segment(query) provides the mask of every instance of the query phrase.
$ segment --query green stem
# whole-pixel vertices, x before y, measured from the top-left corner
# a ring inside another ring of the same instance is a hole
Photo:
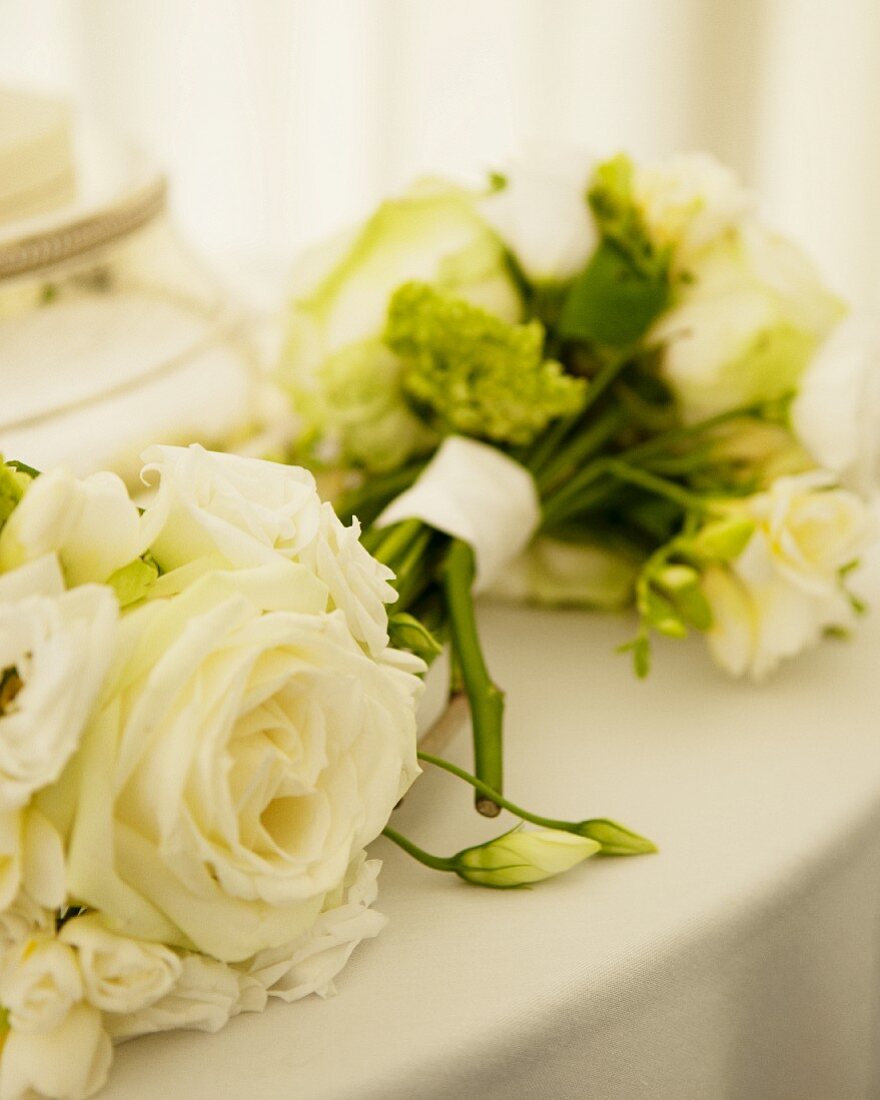
[[[504,703],[504,694],[491,679],[481,650],[473,606],[472,590],[475,573],[475,561],[472,548],[463,540],[452,540],[443,569],[443,581],[449,618],[450,636],[454,653],[459,663],[471,713],[476,775],[494,791],[501,791],[503,782],[502,726]],[[475,807],[485,816],[494,817],[499,813],[499,807],[492,799],[478,794]]]
[[[571,467],[575,468],[601,450],[602,446],[610,440],[625,422],[626,416],[623,409],[618,407],[609,409],[605,415],[598,419],[576,438],[568,449],[562,448],[543,470],[536,477],[539,490],[542,494]]]
[[[418,752],[418,759],[446,771],[469,784],[481,795],[524,820],[543,827],[564,831],[576,831],[577,823],[556,820],[531,813],[506,798],[482,780],[444,759],[425,752]]]
[[[687,511],[695,510],[700,512],[707,511],[708,503],[700,496],[687,490],[673,482],[617,460],[609,459],[604,462],[604,470],[617,479],[637,486],[656,495],[664,497],[678,504]]]
[[[404,520],[388,528],[387,534],[372,552],[373,557],[393,569],[396,561],[406,556],[412,544],[418,537],[424,525],[421,520],[415,518]]]
[[[452,872],[456,872],[456,864],[454,859],[432,855],[419,847],[407,838],[389,826],[386,826],[382,834],[397,845],[420,863],[434,870]]]
[[[486,797],[522,819],[543,827],[566,832],[596,840],[602,845],[602,855],[635,855],[656,852],[656,845],[646,838],[607,818],[595,818],[578,822],[553,819],[531,813],[507,799],[476,777],[446,760],[428,753],[418,752],[418,759],[444,770],[469,784]]]

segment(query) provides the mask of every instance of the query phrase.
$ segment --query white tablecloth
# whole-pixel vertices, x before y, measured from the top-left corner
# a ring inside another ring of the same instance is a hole
[[[340,997],[271,1007],[263,1016],[240,1017],[218,1036],[181,1033],[136,1041],[120,1049],[107,1098],[160,1097],[164,1100],[291,1097],[348,1100],[539,1097],[557,1100],[844,1100],[879,1096],[880,890],[880,608],[853,643],[830,641],[762,687],[730,683],[712,669],[699,642],[660,645],[652,678],[639,684],[613,648],[633,626],[625,620],[493,606],[482,609],[484,637],[497,676],[509,692],[507,792],[541,812],[563,816],[612,815],[657,840],[663,852],[647,858],[596,861],[531,891],[497,893],[426,871],[383,840],[373,847],[385,860],[379,906],[392,920],[380,939],[363,945],[339,980]],[[396,816],[396,826],[430,849],[448,853],[499,829],[473,814],[470,797],[449,776],[426,774]],[[447,752],[466,763],[468,737],[463,729]]]

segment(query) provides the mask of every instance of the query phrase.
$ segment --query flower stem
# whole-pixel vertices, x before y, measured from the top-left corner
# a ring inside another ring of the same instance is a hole
[[[501,795],[479,779],[449,761],[425,752],[418,752],[418,759],[444,770],[469,784],[486,797],[525,821],[547,828],[567,832],[595,840],[602,845],[602,855],[624,855],[647,854],[657,851],[656,845],[646,838],[607,818],[597,818],[576,822],[554,819],[531,813]]]
[[[504,703],[504,694],[490,677],[479,641],[472,599],[472,589],[475,573],[475,561],[472,548],[463,540],[452,540],[443,569],[443,582],[446,598],[452,647],[459,664],[471,711],[476,776],[493,791],[501,791],[503,780],[502,726]],[[493,799],[477,792],[476,807],[483,816],[495,817],[500,811],[499,806]]]
[[[419,862],[432,869],[440,871],[455,872],[456,868],[455,861],[451,858],[436,856],[422,849],[390,826],[386,826],[382,834]]]
[[[691,492],[673,482],[617,460],[609,459],[604,462],[604,470],[619,480],[641,487],[647,491],[675,502],[687,511],[694,510],[700,512],[707,510],[707,502],[699,495]]]

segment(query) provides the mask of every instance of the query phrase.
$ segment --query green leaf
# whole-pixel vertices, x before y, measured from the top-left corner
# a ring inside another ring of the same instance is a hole
[[[31,479],[31,475],[18,469],[17,463],[3,463],[0,458],[0,528],[4,524],[21,499]]]
[[[406,650],[420,657],[429,664],[442,652],[442,646],[433,634],[416,618],[406,613],[397,613],[389,617],[389,629],[390,643],[394,648]]]
[[[642,679],[646,678],[650,671],[651,661],[651,649],[649,636],[645,633],[640,633],[636,638],[617,647],[616,653],[631,653],[632,657],[634,670],[638,678]]]
[[[157,564],[151,557],[147,556],[143,558],[138,558],[117,570],[109,577],[107,583],[114,591],[121,608],[125,608],[143,598],[160,573]]]
[[[610,348],[624,348],[634,343],[643,336],[653,321],[669,304],[670,297],[668,277],[664,274],[648,274],[639,270],[617,246],[605,239],[597,248],[583,273],[573,283],[563,303],[559,323],[559,333],[564,339],[584,341]]]

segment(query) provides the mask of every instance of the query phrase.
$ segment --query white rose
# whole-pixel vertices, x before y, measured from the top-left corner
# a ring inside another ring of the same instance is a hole
[[[367,860],[362,852],[353,862],[343,884],[334,896],[328,897],[323,910],[307,934],[290,944],[259,953],[248,966],[247,972],[258,980],[268,993],[289,1003],[314,993],[326,997],[335,993],[334,979],[347,963],[356,946],[365,939],[376,937],[387,923],[387,918],[371,908],[378,894],[377,880],[382,861]]]
[[[34,792],[55,781],[76,749],[113,654],[118,606],[110,588],[88,584],[66,592],[56,557],[47,555],[0,577],[0,672],[4,686],[0,693],[0,811],[24,806]]]
[[[144,453],[144,476],[159,475],[157,497],[147,511],[149,525],[157,531],[150,550],[163,569],[174,569],[200,557],[214,555],[237,568],[274,561],[277,555],[308,565],[329,589],[328,609],[341,608],[355,637],[375,656],[388,644],[386,604],[397,598],[389,582],[394,573],[373,559],[359,542],[360,526],[344,527],[329,504],[321,505],[313,476],[304,469],[230,455],[211,453],[195,444],[187,448],[153,446]]]
[[[548,148],[536,143],[527,146],[521,158],[506,170],[504,187],[481,202],[481,213],[494,228],[516,258],[526,276],[534,282],[564,281],[578,274],[586,265],[598,243],[598,233],[587,198],[596,159],[585,150],[574,148]]]
[[[207,574],[177,596],[152,600],[124,618],[120,651],[130,653],[82,745],[75,821],[67,860],[70,892],[105,915],[111,928],[123,934],[196,949],[225,961],[240,960],[291,940],[312,925],[326,894],[341,882],[352,856],[376,836],[416,773],[414,698],[421,685],[416,676],[369,658],[354,640],[340,612],[326,613],[327,587],[304,567],[277,557],[273,564],[255,569]]]
[[[185,954],[180,957],[181,970],[173,988],[158,1001],[133,1013],[107,1016],[106,1026],[114,1042],[119,1043],[142,1035],[177,1029],[197,1030],[212,1033],[219,1031],[232,1017],[242,1012],[260,1011],[266,1006],[266,992],[257,980],[219,961],[196,954]]]
[[[105,582],[111,574],[141,555],[148,546],[149,536],[122,480],[113,473],[101,472],[80,480],[64,469],[58,468],[43,474],[30,483],[23,497],[0,532],[0,571],[6,571],[50,553],[57,553],[69,586],[91,581]]]
[[[0,1060],[0,1100],[21,1100],[36,1093],[59,1100],[82,1100],[95,1094],[106,1082],[112,1058],[112,1049],[109,1037],[103,1029],[101,1013],[91,1005],[80,1003],[71,1008],[63,1020],[54,1030],[37,1034],[25,1033],[13,1029],[6,1037]]]
[[[852,316],[841,322],[822,345],[806,370],[791,411],[792,426],[799,439],[819,464],[839,475],[843,484],[868,495],[876,491],[880,466],[880,335],[872,318]]]
[[[4,960],[0,980],[0,1002],[8,1012],[10,1025],[13,1030],[24,1033],[49,1032],[62,1023],[72,1006],[83,998],[83,985],[75,950],[55,939],[42,939],[29,939],[15,946]]]
[[[654,323],[646,339],[661,348],[660,373],[673,392],[685,419],[691,422],[749,404],[778,398],[795,389],[816,347],[845,312],[841,302],[823,287],[806,258],[793,245],[750,224],[733,237],[725,237],[703,251],[691,266],[692,282],[682,288],[677,303]]]
[[[177,954],[163,946],[116,935],[105,929],[99,914],[89,913],[68,920],[59,933],[59,941],[76,949],[86,999],[97,1008],[109,1013],[133,1013],[152,1004],[168,993],[180,976],[181,965]]]
[[[675,156],[660,164],[636,166],[633,185],[635,198],[653,240],[660,245],[673,245],[676,267],[687,266],[701,250],[730,230],[738,228],[753,206],[753,202],[732,171],[711,156],[700,152]]]
[[[840,569],[857,560],[874,531],[870,513],[860,498],[844,490],[832,489],[833,479],[826,473],[816,472],[778,479],[770,489],[739,506],[757,524],[753,536],[731,567],[711,566],[703,577],[703,589],[712,610],[713,622],[707,634],[710,651],[717,662],[734,676],[749,672],[756,680],[768,675],[783,658],[793,656],[820,639],[825,628],[849,626],[854,615],[840,581]]]

